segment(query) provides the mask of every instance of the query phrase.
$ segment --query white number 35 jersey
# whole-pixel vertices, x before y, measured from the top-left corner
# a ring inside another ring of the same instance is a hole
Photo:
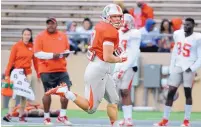
[[[187,37],[185,37],[185,33],[183,29],[181,30],[175,31],[173,35],[174,41],[175,43],[174,48],[172,53],[170,69],[170,74],[174,66],[178,66],[182,68],[183,72],[184,71],[189,68],[194,72],[199,68],[201,67],[201,33],[193,32],[193,34]]]

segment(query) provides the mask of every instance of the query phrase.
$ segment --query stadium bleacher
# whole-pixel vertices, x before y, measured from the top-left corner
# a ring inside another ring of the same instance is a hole
[[[2,0],[1,16],[2,27],[1,25],[2,33],[2,48],[7,47],[11,45],[20,38],[21,30],[27,27],[33,29],[34,36],[40,31],[45,28],[45,23],[46,17],[53,16],[57,17],[58,22],[59,26],[58,29],[65,31],[66,27],[65,21],[75,21],[80,24],[82,22],[83,18],[87,17],[91,18],[94,23],[98,22],[100,20],[100,16],[102,8],[109,3],[114,2],[111,0],[84,0],[80,1],[72,0]],[[201,32],[201,0],[193,0],[189,1],[185,0],[145,0],[150,6],[154,8],[155,19],[158,27],[163,18],[167,18],[170,19],[174,17],[179,17],[184,18],[189,17],[193,17],[198,25],[194,30]],[[136,6],[135,2],[132,0],[124,0],[125,7],[130,8]]]

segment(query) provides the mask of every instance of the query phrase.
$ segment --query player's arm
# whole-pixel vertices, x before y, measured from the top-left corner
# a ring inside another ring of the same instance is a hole
[[[123,62],[123,58],[116,56],[113,55],[114,49],[114,43],[109,41],[104,41],[103,44],[103,58],[105,62],[114,63],[118,63]]]
[[[135,36],[131,37],[129,41],[128,39],[130,45],[131,46],[127,47],[128,53],[128,58],[127,62],[125,62],[121,70],[126,71],[128,68],[133,67],[133,66],[136,62],[140,53],[139,51],[141,39],[141,35],[139,32],[138,37],[135,33]]]
[[[35,40],[34,47],[34,56],[39,59],[46,59],[44,60],[52,59],[56,59],[61,57],[60,54],[58,54],[47,52],[42,51],[43,46],[42,43],[41,37],[42,36],[38,35]]]
[[[198,43],[197,52],[197,56],[198,56],[196,61],[195,62],[190,68],[192,72],[194,72],[201,67],[201,38]]]
[[[177,49],[176,42],[175,44],[171,55],[170,68],[170,74],[174,66],[176,61]]]
[[[172,51],[170,65],[170,73],[171,73],[176,61],[177,51],[177,44],[175,40],[177,40],[175,38],[175,34],[173,34],[173,37],[175,42],[173,43],[175,43]]]

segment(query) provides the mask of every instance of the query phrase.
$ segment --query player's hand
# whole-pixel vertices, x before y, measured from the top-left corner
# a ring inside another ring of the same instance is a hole
[[[53,56],[54,59],[56,59],[60,58],[60,54],[56,53],[54,53]]]
[[[199,77],[197,73],[195,73],[195,76],[194,81],[196,82],[200,81],[200,75]]]
[[[193,71],[189,68],[184,72],[191,72]]]
[[[118,79],[121,79],[123,77],[124,73],[124,71],[122,70],[120,70],[117,76]]]

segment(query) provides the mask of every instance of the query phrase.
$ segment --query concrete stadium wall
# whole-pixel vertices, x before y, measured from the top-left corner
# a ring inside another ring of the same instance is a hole
[[[68,59],[68,71],[73,84],[71,90],[78,94],[82,96],[84,96],[84,86],[83,81],[84,83],[84,77],[83,75],[88,62],[88,61],[85,54],[81,54],[74,56],[70,56]],[[140,62],[142,65],[147,64],[156,64],[169,65],[170,58],[170,54],[166,53],[142,53],[141,56],[141,60]],[[201,100],[200,102],[201,94],[201,82],[200,80],[194,85],[193,92],[193,112],[201,112]],[[36,101],[41,103],[42,105],[42,95],[44,94],[43,90],[43,86],[40,80],[37,79],[34,71],[33,76],[33,83],[34,91],[36,91]],[[183,88],[181,85],[179,88],[179,97],[175,102],[173,106],[173,111],[182,111],[184,110],[185,98]],[[144,93],[143,83],[142,83],[136,88],[135,93],[135,105],[138,106],[143,106],[143,91]],[[10,52],[9,50],[2,50],[1,53],[1,73],[5,72],[6,65],[8,61]],[[52,96],[52,102],[51,107],[52,109],[56,109],[60,108],[60,101],[59,97],[55,96]],[[154,99],[153,92],[149,90],[148,93],[148,106],[154,106]],[[107,102],[104,99],[100,106],[99,105],[99,110],[105,110]],[[70,101],[68,109],[79,109],[76,105],[71,102]],[[163,108],[163,104],[157,103],[158,107],[161,112]],[[140,69],[141,79],[143,76],[143,68]],[[201,70],[199,70],[199,78],[201,78]],[[1,105],[2,106],[4,102],[2,100]],[[3,98],[2,96],[1,99]]]

